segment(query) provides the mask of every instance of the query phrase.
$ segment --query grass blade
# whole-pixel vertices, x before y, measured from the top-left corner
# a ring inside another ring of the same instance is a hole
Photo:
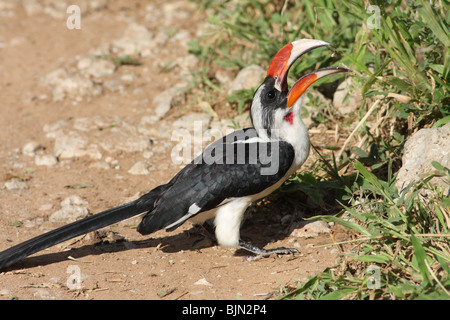
[[[414,250],[414,255],[416,259],[417,266],[423,278],[423,279],[426,283],[430,283],[430,275],[427,267],[425,261],[427,257],[425,251],[420,242],[412,233],[410,237]]]

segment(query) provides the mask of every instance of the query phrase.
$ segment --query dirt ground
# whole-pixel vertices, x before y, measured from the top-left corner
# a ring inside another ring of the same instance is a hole
[[[161,72],[159,60],[168,61],[186,53],[186,47],[168,44],[158,50],[158,55],[141,58],[139,66],[120,66],[120,73],[132,72],[137,77],[123,92],[107,91],[76,103],[69,99],[54,101],[50,89],[38,83],[42,76],[73,61],[76,57],[119,37],[131,22],[142,24],[155,34],[166,17],[162,13],[149,20],[147,4],[157,7],[163,2],[110,1],[82,17],[80,30],[69,30],[66,26],[67,13],[58,19],[44,11],[33,13],[27,12],[21,2],[1,1],[0,26],[0,81],[1,85],[0,124],[2,131],[0,138],[0,251],[64,224],[48,221],[49,216],[60,207],[61,199],[75,194],[88,202],[89,213],[95,213],[119,205],[169,180],[179,169],[179,165],[160,166],[148,175],[133,175],[127,172],[131,165],[143,157],[138,153],[119,152],[104,155],[115,158],[120,165],[115,169],[105,170],[91,167],[93,160],[87,156],[61,161],[53,167],[35,165],[33,158],[22,154],[21,149],[28,142],[37,141],[47,150],[53,150],[53,141],[45,135],[44,126],[62,119],[71,119],[75,117],[117,116],[131,123],[138,123],[145,112],[151,113],[152,98],[178,80],[179,72]],[[256,245],[271,248],[282,246],[299,248],[301,255],[273,257],[252,261],[241,261],[246,252],[234,249],[218,247],[205,236],[203,230],[187,224],[170,233],[161,231],[145,238],[135,231],[138,220],[129,220],[104,229],[118,233],[121,238],[99,243],[92,235],[71,240],[38,253],[0,273],[0,299],[233,299],[240,298],[251,300],[270,299],[284,287],[295,286],[297,280],[303,280],[338,262],[340,252],[333,246],[316,247],[334,242],[328,233],[311,238],[298,238],[289,235],[303,211],[302,198],[295,195],[288,196],[274,196],[249,209],[249,216],[242,228],[242,236]],[[197,10],[190,4],[189,17],[176,19],[170,27],[177,30],[187,30],[192,37],[196,36],[196,22],[204,21],[205,13]],[[3,185],[15,177],[26,183],[26,188],[17,191],[7,190]],[[69,289],[71,279],[78,274],[82,281],[80,288]],[[149,161],[170,163],[168,149],[165,157],[153,157]],[[186,110],[179,108],[169,112],[172,119]],[[337,241],[346,235],[332,227]],[[81,188],[67,187],[87,183],[89,187]],[[280,219],[291,214],[291,221]]]

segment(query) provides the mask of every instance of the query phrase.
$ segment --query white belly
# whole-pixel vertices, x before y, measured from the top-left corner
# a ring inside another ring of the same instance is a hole
[[[214,218],[215,230],[215,234],[219,245],[231,247],[238,246],[240,235],[240,228],[246,209],[251,203],[268,195],[278,188],[295,170],[289,170],[283,178],[278,182],[269,188],[257,194],[245,197],[228,199],[221,203],[217,208],[197,214],[197,215],[189,219],[189,221],[195,224],[201,224],[207,220]]]

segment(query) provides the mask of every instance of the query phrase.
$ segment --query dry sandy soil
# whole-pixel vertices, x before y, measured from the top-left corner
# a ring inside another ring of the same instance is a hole
[[[2,131],[0,138],[0,251],[65,223],[49,222],[49,216],[60,208],[60,202],[68,196],[77,195],[88,203],[89,213],[95,213],[126,202],[169,180],[181,167],[170,163],[170,148],[156,152],[148,159],[144,159],[142,152],[113,151],[109,153],[101,149],[102,160],[107,158],[116,165],[110,169],[91,165],[99,161],[88,157],[60,158],[55,166],[36,165],[34,157],[23,154],[22,147],[30,141],[37,141],[41,147],[40,152],[51,154],[54,149],[54,140],[48,137],[42,128],[48,124],[81,117],[116,116],[128,123],[140,123],[144,116],[153,114],[153,97],[179,81],[180,71],[175,68],[169,72],[163,72],[161,67],[178,57],[187,55],[187,47],[169,39],[182,31],[194,39],[206,15],[190,3],[169,1],[144,3],[127,1],[97,1],[92,9],[82,4],[81,30],[69,30],[66,26],[67,14],[48,1],[35,8],[28,2],[0,1],[0,76],[1,87],[0,124]],[[317,246],[334,242],[328,233],[309,238],[294,237],[290,234],[305,211],[301,193],[288,196],[273,196],[249,209],[249,216],[242,228],[242,236],[256,245],[270,248],[282,246],[299,248],[301,255],[270,257],[254,261],[241,261],[246,253],[240,250],[218,247],[205,236],[205,231],[187,224],[170,233],[161,231],[144,238],[134,230],[139,220],[131,220],[108,227],[116,236],[100,239],[92,234],[63,243],[36,254],[0,273],[0,299],[230,299],[241,298],[251,300],[270,299],[285,286],[295,286],[297,280],[304,280],[339,261],[339,251],[333,246]],[[42,77],[54,70],[76,64],[80,57],[120,37],[131,23],[142,25],[155,35],[165,31],[169,38],[163,38],[150,54],[140,58],[139,66],[121,65],[107,79],[132,74],[132,80],[118,90],[104,90],[99,94],[78,99],[64,98],[60,100],[54,98],[51,86],[42,85]],[[148,160],[156,168],[146,175],[133,175],[127,171],[139,160]],[[190,112],[192,108],[177,106],[151,127],[157,128],[160,124]],[[81,288],[70,290],[67,285],[76,273],[80,271]],[[26,184],[18,190],[9,190],[3,185],[15,178]],[[332,227],[336,239],[341,240],[346,234]],[[166,4],[165,10],[154,10]]]

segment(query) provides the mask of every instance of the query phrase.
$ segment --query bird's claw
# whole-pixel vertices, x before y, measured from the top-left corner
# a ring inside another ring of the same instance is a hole
[[[287,248],[283,247],[271,249],[266,249],[260,248],[244,242],[239,240],[239,244],[240,248],[244,249],[251,252],[255,254],[254,256],[247,256],[242,259],[242,261],[254,261],[260,259],[260,258],[269,256],[273,254],[291,254],[300,253],[298,249],[292,248]]]

